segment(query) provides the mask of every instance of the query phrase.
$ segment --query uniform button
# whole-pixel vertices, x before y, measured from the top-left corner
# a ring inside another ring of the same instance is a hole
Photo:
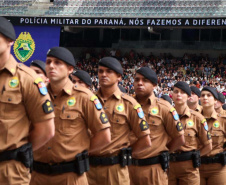
[[[70,118],[70,115],[68,115],[67,118]]]
[[[106,108],[107,107],[104,107],[104,111]]]
[[[119,120],[116,121],[119,122]]]
[[[56,107],[56,104],[54,104],[54,107]]]
[[[52,147],[48,147],[48,150],[52,149],[50,148]]]
[[[11,101],[13,99],[9,98],[8,101]]]
[[[155,123],[155,121],[152,121],[152,123]]]

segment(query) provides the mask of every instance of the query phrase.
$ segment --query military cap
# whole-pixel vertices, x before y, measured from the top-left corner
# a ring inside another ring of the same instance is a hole
[[[199,98],[201,95],[201,91],[195,86],[191,86],[190,88],[193,93],[195,93]]]
[[[0,17],[0,33],[4,35],[6,37],[14,41],[16,40],[16,36],[14,28],[11,22],[9,22],[6,18],[2,17]]]
[[[223,94],[218,92],[218,101],[222,102],[220,103],[225,103],[225,98]]]
[[[54,47],[48,50],[50,51],[47,52],[47,56],[49,56],[57,58],[63,61],[69,65],[73,66],[74,68],[76,64],[73,54],[69,51],[69,50],[63,47]]]
[[[172,101],[170,97],[167,95],[162,95],[161,98],[167,101],[172,105]]]
[[[40,60],[33,60],[30,64],[30,66],[34,66],[40,68],[46,75],[45,66],[46,66],[45,62],[44,62]]]
[[[173,86],[176,87],[182,90],[187,94],[190,96],[191,96],[191,90],[189,86],[186,82],[180,81],[178,82]]]
[[[135,72],[140,74],[152,82],[153,84],[157,84],[158,81],[157,76],[155,72],[155,70],[154,72],[151,68],[147,67],[142,67]]]
[[[90,76],[87,72],[82,70],[78,70],[78,71],[72,73],[72,75],[76,76],[77,77],[82,81],[89,86],[93,85],[92,84],[92,81]]]
[[[207,86],[203,88],[201,92],[204,91],[209,91],[214,97],[214,98],[218,100],[218,94],[215,88],[208,86]]]
[[[123,69],[119,61],[116,59],[112,57],[105,57],[101,59],[98,65],[101,66],[103,66],[113,70],[117,73],[121,74],[122,76],[123,74]]]
[[[126,90],[123,86],[119,85],[118,86],[121,92],[126,93]]]
[[[225,111],[226,109],[226,105],[225,103],[222,107]]]

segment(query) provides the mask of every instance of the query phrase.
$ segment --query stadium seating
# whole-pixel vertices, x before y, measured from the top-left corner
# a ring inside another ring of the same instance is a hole
[[[84,15],[94,16],[98,15],[109,16],[129,16],[133,15],[145,17],[148,16],[157,17],[161,16],[162,17],[178,16],[179,17],[202,16],[226,16],[226,0],[208,0],[204,1],[196,0],[54,0],[54,1],[47,11],[45,11],[45,15],[77,16]],[[36,1],[34,0],[3,0],[0,3],[0,14],[16,14],[26,14],[27,9]],[[40,14],[34,10],[32,11],[33,15]],[[12,9],[10,7],[18,7]]]

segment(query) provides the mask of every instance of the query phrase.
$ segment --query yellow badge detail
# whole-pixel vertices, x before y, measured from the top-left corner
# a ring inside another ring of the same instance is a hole
[[[95,101],[93,100],[98,99],[98,97],[94,95],[90,98],[91,101]]]
[[[119,98],[117,99],[121,99],[121,97],[119,95],[115,97]]]
[[[220,125],[218,121],[216,121],[213,123],[213,127],[218,128]]]
[[[124,105],[122,104],[120,104],[116,106],[116,110],[120,112],[124,111]]]
[[[15,73],[15,69],[12,68],[10,71],[12,72],[10,73]]]
[[[12,88],[16,88],[18,86],[19,82],[19,81],[18,77],[13,77],[9,82],[9,86]]]
[[[151,114],[155,115],[159,113],[159,111],[157,107],[155,107],[151,109]]]
[[[67,93],[71,93],[71,91],[70,90],[66,90]]]
[[[141,106],[140,104],[136,104],[138,105],[134,106],[134,109],[137,110],[137,109],[142,107]]]
[[[171,112],[175,111],[175,108],[171,108],[170,111]]]
[[[190,119],[187,123],[188,126],[192,127],[194,124],[195,123],[191,120]]]
[[[201,122],[203,125],[206,121],[206,119],[203,119]]]
[[[28,32],[21,32],[19,36],[16,40],[14,44],[13,50],[16,57],[16,58],[22,62],[26,62],[33,54],[35,50],[35,43],[33,39],[32,38],[31,34]]]
[[[41,77],[38,77],[37,80],[36,78],[34,83],[37,84],[41,82],[43,82],[43,81]]]
[[[70,106],[74,106],[76,102],[75,97],[71,97],[71,98],[67,100],[67,105]]]

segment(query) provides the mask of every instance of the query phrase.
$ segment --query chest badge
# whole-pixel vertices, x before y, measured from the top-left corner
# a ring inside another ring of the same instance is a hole
[[[158,108],[156,107],[155,107],[151,109],[151,114],[153,115],[157,115],[159,112]]]
[[[124,105],[122,104],[120,104],[116,106],[116,110],[120,112],[124,111]]]
[[[138,104],[133,108],[137,111],[138,117],[142,119],[144,117],[144,113],[142,109],[140,104]]]
[[[19,81],[18,77],[13,77],[9,82],[9,86],[12,88],[16,88],[18,86],[19,82]]]
[[[218,121],[215,121],[213,124],[214,129],[215,128],[219,128],[220,125]]]
[[[203,119],[201,123],[203,124],[205,130],[208,131],[208,125],[206,119],[204,119],[204,121]]]
[[[97,96],[93,95],[90,100],[93,101],[97,110],[101,110],[102,108],[102,106]]]
[[[179,116],[175,108],[171,108],[170,112],[172,113],[173,117],[176,121],[179,120]]]
[[[71,98],[67,100],[67,105],[70,106],[74,106],[76,102],[75,97],[71,97]]]
[[[38,78],[35,80],[35,84],[37,84],[39,91],[42,95],[46,95],[48,92],[45,84],[42,79],[43,78]]]
[[[190,127],[194,126],[194,122],[191,120],[190,119],[187,123],[188,126]]]

